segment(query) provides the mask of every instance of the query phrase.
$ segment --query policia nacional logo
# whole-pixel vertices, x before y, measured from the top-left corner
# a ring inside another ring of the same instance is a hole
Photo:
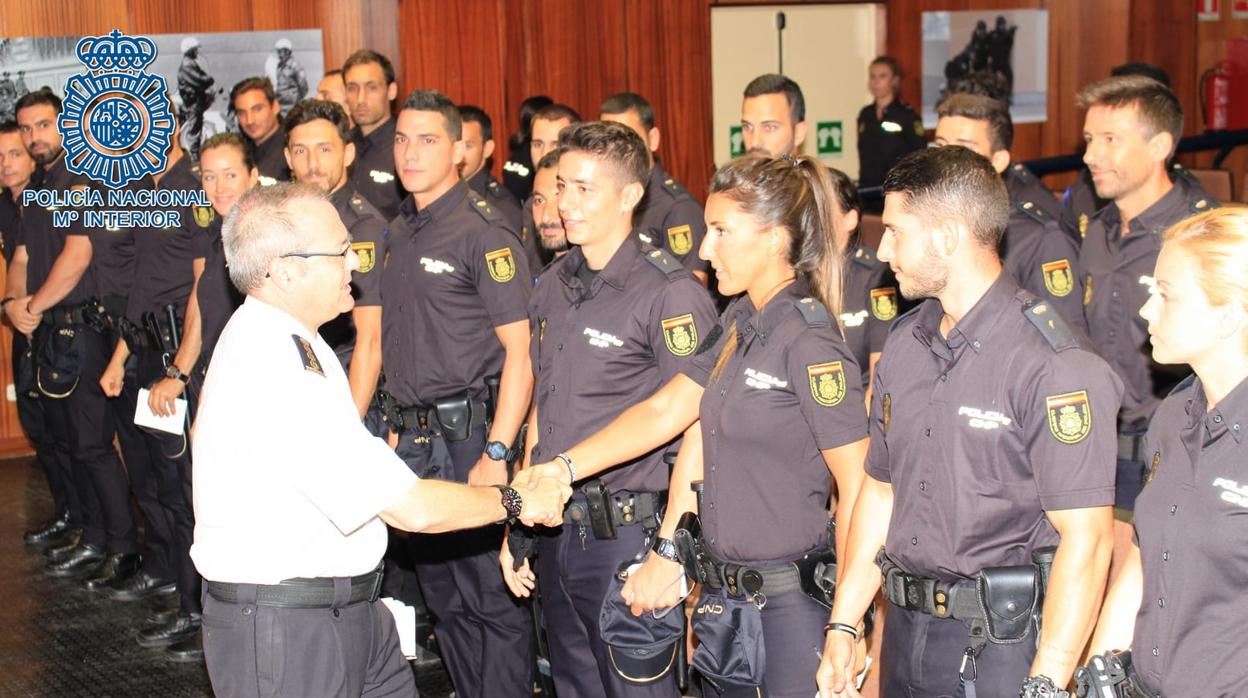
[[[129,37],[114,29],[109,35],[84,37],[76,44],[76,55],[87,70],[68,79],[65,90],[66,96],[57,124],[63,139],[68,170],[116,188],[165,169],[170,139],[174,129],[167,86],[163,77],[147,73],[144,69],[155,60],[157,53],[155,43],[146,37]]]
[[[668,246],[675,255],[684,255],[690,252],[692,248],[692,235],[690,225],[686,224],[667,229]]]
[[[878,320],[885,321],[889,321],[896,317],[898,306],[896,298],[897,289],[893,287],[872,288],[870,292],[871,309],[872,313]]]
[[[837,361],[818,364],[808,365],[807,370],[812,398],[819,404],[826,407],[833,407],[841,402],[846,393],[846,384],[842,362]]]
[[[375,243],[371,241],[351,243],[351,248],[357,255],[359,259],[359,264],[358,273],[364,274],[370,272],[375,266],[376,259],[375,250]]]
[[[497,282],[505,283],[514,278],[516,270],[515,262],[510,248],[506,247],[486,253],[485,258],[490,277]]]
[[[1066,444],[1076,444],[1086,438],[1091,428],[1091,410],[1086,391],[1076,391],[1068,393],[1046,397],[1046,402],[1050,432],[1059,441]]]
[[[698,343],[697,329],[692,314],[686,314],[677,317],[662,319],[661,323],[665,344],[669,352],[675,356],[682,357],[692,354]]]
[[[1069,261],[1065,259],[1054,261],[1041,264],[1042,272],[1046,290],[1055,297],[1065,297],[1070,293],[1073,287],[1073,275]]]

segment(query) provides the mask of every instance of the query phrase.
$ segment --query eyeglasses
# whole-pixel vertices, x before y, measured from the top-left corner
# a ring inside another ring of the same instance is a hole
[[[288,258],[295,257],[305,259],[319,257],[332,257],[345,258],[347,254],[351,251],[351,241],[348,240],[340,251],[336,252],[294,252],[281,255],[279,258]]]

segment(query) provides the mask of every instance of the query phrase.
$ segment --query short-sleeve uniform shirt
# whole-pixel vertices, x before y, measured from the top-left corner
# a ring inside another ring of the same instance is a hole
[[[1002,239],[1000,249],[1003,267],[1018,281],[1019,285],[1047,302],[1074,329],[1086,334],[1087,328],[1083,312],[1083,278],[1079,266],[1079,246],[1061,230],[1059,222],[1035,202],[1026,200],[1011,206],[1009,222]]]
[[[159,228],[137,229],[134,234],[136,257],[136,272],[127,307],[127,317],[139,327],[143,327],[142,317],[145,312],[154,313],[158,319],[166,319],[164,308],[173,304],[178,318],[185,318],[185,307],[194,282],[192,262],[194,258],[195,233],[192,210],[188,208],[180,210],[180,224]],[[157,187],[168,190],[194,190],[200,187],[196,169],[189,157],[183,156],[161,178]]]
[[[192,231],[193,259],[205,259],[205,265],[196,288],[196,296],[200,315],[202,344],[200,356],[200,364],[206,366],[212,357],[216,343],[233,312],[243,301],[243,296],[229,279],[222,238],[222,218],[212,207],[201,207],[195,206],[190,221],[184,221],[184,225]]]
[[[249,297],[223,332],[205,382],[193,445],[195,533],[190,555],[199,571],[207,580],[236,583],[273,584],[293,577],[351,577],[374,570],[386,549],[387,531],[377,514],[395,502],[417,479],[385,442],[370,435],[358,417],[345,374],[329,345],[286,313]]]
[[[395,119],[389,118],[365,137],[358,125],[352,133],[356,148],[356,157],[351,178],[351,186],[377,208],[385,220],[390,221],[398,214],[400,204],[406,195],[396,173],[394,155]]]
[[[384,263],[387,223],[381,218],[380,213],[347,183],[330,195],[330,202],[338,213],[352,240],[351,246],[360,260],[359,268],[352,273],[352,289],[356,307],[381,306],[381,269]],[[344,368],[349,366],[355,342],[355,330],[351,312],[346,312],[320,328],[320,334],[334,350]]]
[[[825,307],[811,297],[805,283],[794,282],[777,293],[758,313],[747,295],[736,299],[721,316],[722,335],[697,355],[686,374],[705,388],[699,411],[703,443],[703,503],[700,513],[706,543],[722,560],[764,566],[783,564],[828,545],[827,527],[832,477],[821,453],[867,437],[867,425],[858,366]],[[713,368],[733,332],[738,344],[716,376]]]
[[[926,147],[925,129],[919,116],[907,103],[894,99],[884,110],[882,117],[877,117],[875,104],[866,105],[858,114],[858,147],[860,170],[858,186],[862,188],[880,186],[886,174],[898,161],[911,152]]]
[[[42,207],[33,204],[23,209],[21,242],[27,249],[28,258],[27,275],[27,291],[32,294],[38,291],[47,279],[56,260],[64,248],[67,236],[84,235],[89,237],[93,234],[82,222],[82,217],[68,227],[57,227],[53,225],[55,213],[59,210],[57,206]],[[91,185],[86,177],[70,173],[65,166],[65,158],[64,154],[53,163],[51,168],[43,172],[40,187],[61,192],[77,189],[89,189]],[[94,265],[89,265],[75,286],[58,305],[65,306],[80,305],[99,293]]]
[[[493,177],[488,168],[484,167],[466,181],[469,187],[481,197],[502,213],[514,230],[520,231],[523,224],[523,218],[521,206],[511,193]]]
[[[386,388],[403,406],[431,405],[437,400],[467,390],[474,401],[486,400],[485,377],[501,372],[505,352],[495,333],[495,327],[526,320],[533,281],[518,237],[500,213],[460,182],[423,209],[417,209],[412,196],[403,202],[400,215],[391,222],[387,248],[389,259],[382,272],[383,324],[383,362],[386,374]]]
[[[1017,207],[1029,201],[1049,218],[1056,219],[1060,217],[1061,206],[1059,201],[1027,167],[1021,163],[1012,163],[1005,171],[1004,178],[1011,205]]]
[[[870,375],[869,366],[870,355],[882,351],[891,323],[899,314],[903,301],[894,276],[888,265],[878,260],[873,249],[862,246],[853,246],[845,265],[844,292],[840,320],[846,343],[860,368],[862,389],[866,390]]]
[[[602,270],[589,273],[579,246],[552,264],[537,283],[528,311],[533,331],[530,348],[536,380],[535,393],[539,428],[534,457],[544,462],[600,430],[629,407],[649,397],[690,362],[698,344],[715,323],[715,308],[706,290],[671,255],[642,244],[630,234]],[[663,460],[664,446],[601,475],[612,491],[661,491],[667,489],[668,469]]]
[[[1116,440],[1114,420],[1123,388],[1117,376],[1088,346],[1085,338],[1067,328],[1053,310],[1003,273],[945,338],[939,330],[944,311],[938,301],[929,299],[896,323],[877,366],[870,419],[871,443],[867,459],[867,474],[892,486],[894,502],[886,546],[890,556],[908,572],[951,582],[972,577],[985,567],[1031,564],[1032,549],[1058,543],[1058,536],[1044,512],[1113,505]]]
[[[634,228],[644,243],[666,250],[692,271],[706,272],[710,263],[699,258],[698,251],[706,232],[703,208],[693,196],[656,162],[651,171],[644,196],[634,213]]]

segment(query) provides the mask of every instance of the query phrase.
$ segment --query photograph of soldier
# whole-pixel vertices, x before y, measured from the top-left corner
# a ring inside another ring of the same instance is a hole
[[[213,96],[210,89],[214,83],[214,78],[207,71],[206,63],[200,56],[201,45],[197,37],[189,36],[181,41],[181,61],[177,74],[177,90],[182,102],[182,109],[179,116],[182,123],[182,146],[194,160],[198,160],[205,111],[212,101]]]
[[[293,43],[288,39],[284,37],[275,42],[277,60],[274,71],[274,83],[281,111],[281,117],[285,117],[292,107],[307,96],[309,92],[309,86],[305,70],[299,62],[293,58]]]

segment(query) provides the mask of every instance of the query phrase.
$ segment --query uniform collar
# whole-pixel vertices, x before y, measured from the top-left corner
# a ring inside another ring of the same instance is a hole
[[[1187,429],[1192,429],[1203,423],[1206,432],[1201,436],[1206,444],[1229,432],[1237,443],[1241,443],[1248,426],[1248,380],[1242,381],[1216,406],[1212,410],[1208,409],[1207,397],[1202,382],[1196,378],[1186,400],[1185,409],[1188,416]]]
[[[317,334],[308,331],[297,319],[285,312],[249,294],[245,299],[243,305],[247,313],[255,315],[263,321],[264,326],[270,327],[279,332],[284,332],[288,331],[310,341],[316,340]]]
[[[358,148],[367,151],[375,146],[384,148],[387,140],[393,146],[396,118],[392,116],[365,137],[360,126],[355,127],[353,138]]]
[[[590,291],[596,293],[600,282],[611,286],[619,291],[624,291],[635,260],[641,255],[639,242],[636,236],[629,234],[602,270],[598,273]],[[568,253],[558,269],[557,275],[567,288],[574,288],[581,283],[576,274],[577,270],[586,261],[580,246],[574,246]]]
[[[465,199],[470,191],[468,185],[460,179],[451,188],[437,199],[422,209],[417,209],[414,196],[409,194],[400,205],[400,215],[414,224],[418,228],[430,221],[438,219],[451,211]]]
[[[480,170],[466,181],[470,188],[482,196],[486,195],[487,188],[491,180],[491,174],[488,167],[483,166]]]
[[[769,337],[794,307],[796,302],[811,295],[808,283],[801,277],[786,285],[769,300],[760,311],[756,311],[748,295],[743,295],[734,307],[733,318],[738,327],[739,343],[744,344],[755,335],[764,346]]]
[[[670,176],[658,161],[656,156],[647,184],[647,193],[661,189]]]
[[[934,299],[929,299],[920,308],[913,334],[937,355],[949,361],[963,346],[970,346],[975,353],[980,353],[1002,315],[1013,305],[1012,300],[1019,290],[1017,282],[1003,270],[984,294],[950,332],[947,338],[940,336],[940,325],[945,312],[940,303]]]
[[[1185,177],[1177,176],[1173,178],[1171,190],[1129,223],[1128,237],[1161,232],[1175,221],[1186,217],[1190,207],[1188,202],[1194,196],[1190,184]],[[1121,214],[1115,202],[1110,202],[1098,214],[1102,219],[1107,235],[1118,236],[1121,226]]]

